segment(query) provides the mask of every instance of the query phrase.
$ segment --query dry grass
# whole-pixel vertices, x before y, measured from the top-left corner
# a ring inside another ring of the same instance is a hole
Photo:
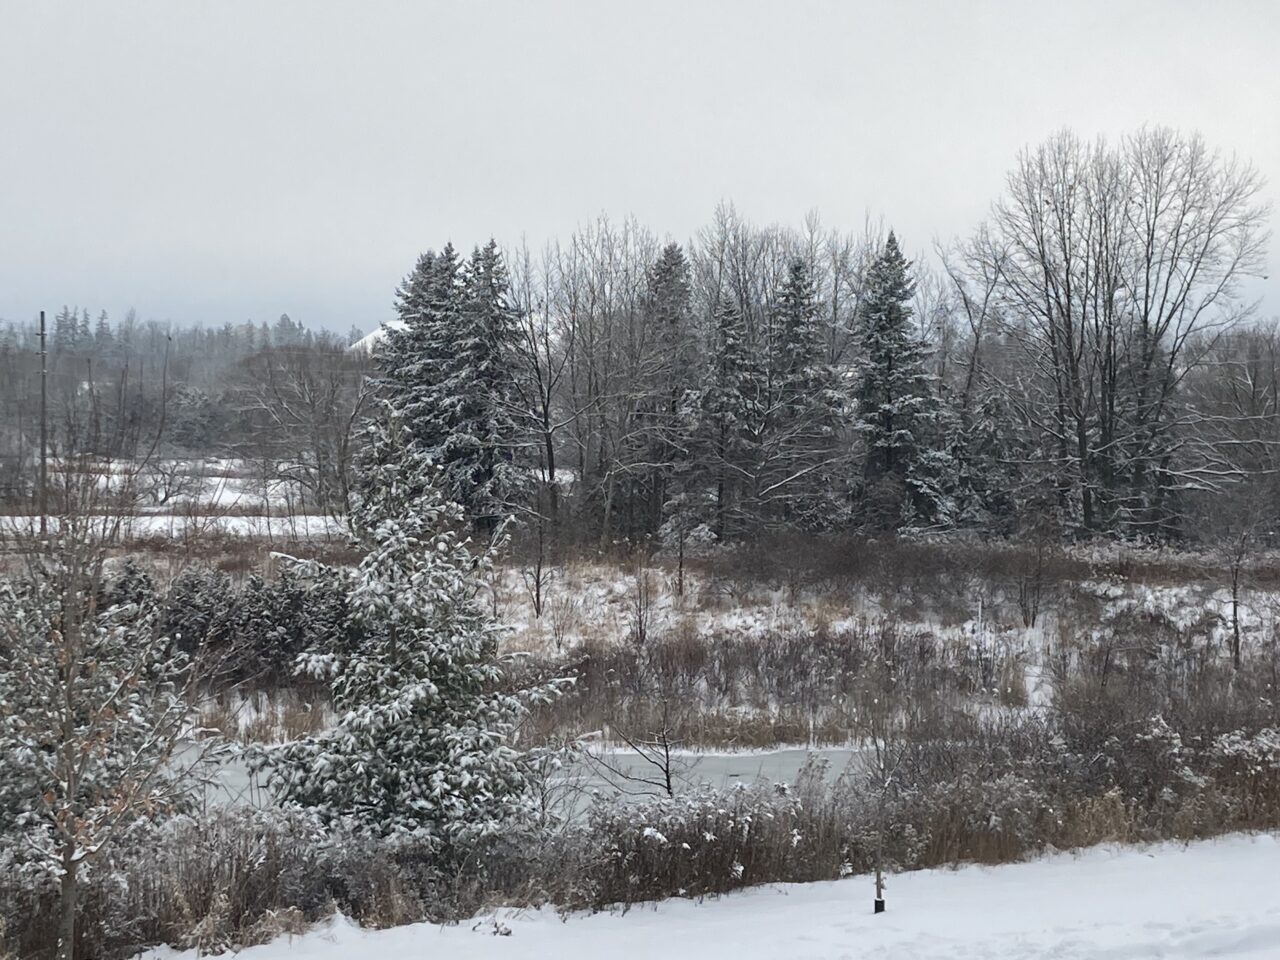
[[[201,725],[217,731],[223,737],[244,744],[267,744],[291,741],[321,732],[331,721],[331,714],[322,691],[315,689],[296,689],[285,688],[272,691],[259,690],[248,696],[228,695],[213,698],[199,710]]]

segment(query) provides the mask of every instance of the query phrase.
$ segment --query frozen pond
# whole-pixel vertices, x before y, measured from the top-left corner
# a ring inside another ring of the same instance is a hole
[[[738,783],[763,779],[773,782],[794,783],[808,757],[815,754],[827,760],[832,777],[843,771],[858,752],[851,748],[786,748],[777,750],[730,753],[704,753],[690,752],[672,753],[672,781],[679,787],[688,788],[706,785],[722,788]],[[627,789],[626,776],[650,779],[661,776],[660,771],[631,750],[613,748],[600,752],[600,764],[583,759],[571,767],[561,779],[574,781],[588,788],[608,792],[616,785],[623,788],[616,792],[639,793],[645,790],[642,784]],[[604,770],[605,763],[619,773],[610,775]]]
[[[829,762],[828,776],[834,778],[845,770],[859,752],[852,748],[785,748],[776,750],[733,753],[706,753],[684,752],[673,754],[671,766],[673,784],[676,792],[685,792],[703,786],[722,788],[763,779],[773,782],[794,783],[807,758],[814,753]],[[656,786],[630,781],[628,777],[660,779],[661,773],[633,750],[612,748],[594,751],[600,760],[578,759],[552,778],[551,788],[566,795],[567,807],[580,810],[594,793],[640,798],[658,796],[662,791]],[[205,802],[209,805],[266,805],[270,800],[269,792],[249,773],[246,763],[238,760],[225,765],[217,782],[206,791]]]

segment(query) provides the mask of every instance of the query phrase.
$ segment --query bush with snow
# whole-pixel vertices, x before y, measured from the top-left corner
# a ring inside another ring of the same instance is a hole
[[[356,527],[368,553],[348,578],[345,633],[354,639],[348,645],[309,650],[301,662],[306,671],[329,681],[337,720],[332,729],[266,750],[261,761],[283,801],[315,810],[326,822],[347,821],[371,833],[405,835],[439,845],[469,841],[499,833],[507,822],[531,812],[528,759],[511,744],[511,736],[525,709],[521,697],[501,691],[495,622],[477,599],[478,572],[490,561],[486,554],[474,555],[461,535],[461,509],[446,500],[430,479],[415,478],[404,486],[405,474],[392,465],[384,488],[364,502]]]

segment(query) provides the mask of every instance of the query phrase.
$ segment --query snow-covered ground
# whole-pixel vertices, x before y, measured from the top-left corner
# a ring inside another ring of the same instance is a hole
[[[289,472],[289,463],[274,464],[277,473],[264,479],[262,466],[242,459],[207,458],[190,460],[160,459],[142,467],[130,461],[113,461],[97,465],[103,473],[98,482],[101,488],[119,490],[126,479],[138,496],[130,499],[135,515],[122,519],[119,534],[125,541],[158,538],[189,539],[209,535],[257,539],[303,539],[342,536],[343,524],[308,507],[304,492],[296,482],[281,478]],[[30,514],[0,515],[0,534],[28,534],[38,526],[38,517]]]
[[[1131,958],[1280,958],[1280,846],[1270,834],[1147,848],[1103,848],[1016,865],[918,872],[889,878],[887,914],[872,915],[870,881],[864,877],[834,882],[763,887],[700,903],[676,900],[622,914],[575,915],[563,920],[552,911],[501,911],[458,926],[419,925],[365,932],[341,918],[298,938],[284,939],[242,952],[243,960],[366,960],[409,957],[478,960],[638,960],[642,958],[731,957],[735,960],[809,960],[874,957],[908,960],[1127,960]],[[165,949],[145,955],[154,958],[195,957]]]
[[[144,539],[163,538],[187,540],[216,535],[269,540],[290,540],[343,536],[344,528],[338,521],[326,516],[302,514],[290,516],[242,515],[182,515],[170,513],[149,513],[104,521],[104,529],[118,529],[120,537],[126,542]],[[39,517],[24,515],[20,516],[0,516],[0,535],[33,536],[39,525]],[[49,519],[50,526],[57,530],[57,517]]]
[[[724,587],[695,572],[687,572],[684,596],[676,596],[676,576],[670,568],[655,566],[647,570],[647,614],[654,634],[683,625],[697,634],[720,633],[748,637],[820,627],[837,632],[890,615],[898,623],[966,643],[1040,644],[1056,634],[1060,617],[1082,603],[1092,603],[1084,626],[1096,634],[1128,616],[1149,625],[1157,621],[1222,648],[1230,634],[1231,599],[1228,574],[1207,567],[1203,579],[1179,584],[1150,584],[1137,580],[1085,580],[1063,585],[1060,596],[1046,602],[1036,627],[1026,629],[1010,596],[992,604],[993,584],[976,584],[971,598],[949,598],[948,617],[940,618],[935,610],[901,607],[900,597],[878,593],[864,585],[845,590],[825,585],[806,585],[793,597],[783,585],[735,581]],[[625,638],[635,615],[638,577],[632,568],[581,561],[563,565],[549,565],[544,575],[542,616],[534,617],[529,568],[513,564],[499,566],[491,583],[501,621],[511,629],[508,648],[522,650],[570,649],[590,637]],[[1243,592],[1239,624],[1247,642],[1270,638],[1280,630],[1280,593],[1251,586]]]

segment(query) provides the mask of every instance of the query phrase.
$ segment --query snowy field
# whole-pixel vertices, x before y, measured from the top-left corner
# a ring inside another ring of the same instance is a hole
[[[264,476],[264,470],[253,462],[225,457],[188,460],[158,459],[143,468],[130,461],[115,461],[98,465],[104,474],[97,483],[103,490],[117,490],[127,481],[137,493],[134,515],[122,518],[118,535],[125,541],[165,538],[187,540],[206,535],[266,540],[326,538],[343,535],[343,524],[305,505],[304,491],[296,484],[275,476]],[[0,534],[30,535],[38,526],[38,518],[29,514],[0,515]],[[288,473],[289,464],[277,464],[279,473]]]
[[[864,877],[834,882],[763,887],[704,902],[670,901],[624,914],[573,915],[563,920],[552,911],[504,911],[455,926],[424,924],[366,932],[340,918],[303,936],[244,950],[243,960],[372,960],[376,958],[430,957],[451,960],[645,960],[649,958],[730,957],[739,960],[841,960],[873,956],[894,960],[1117,960],[1133,958],[1280,958],[1280,847],[1273,836],[1234,836],[1215,841],[1141,848],[1096,848],[1079,855],[1059,855],[1026,864],[924,871],[889,878],[887,914],[871,914],[871,882]],[[195,958],[166,948],[143,955],[152,958]]]
[[[1098,633],[1124,619],[1164,624],[1221,650],[1231,634],[1232,603],[1229,572],[1213,556],[1193,556],[1199,569],[1196,578],[1174,583],[1103,577],[1061,581],[1046,596],[1035,627],[1024,626],[1015,602],[1016,583],[983,582],[977,576],[962,596],[948,596],[945,612],[930,602],[861,584],[845,587],[809,583],[794,594],[777,583],[720,582],[696,572],[687,572],[684,594],[677,597],[675,575],[669,567],[653,565],[646,574],[649,629],[654,636],[682,629],[703,637],[713,634],[753,637],[819,628],[840,633],[861,623],[889,617],[909,628],[929,631],[945,641],[967,645],[1020,649],[1038,646],[1058,634],[1061,625],[1078,632]],[[534,616],[527,570],[514,563],[500,565],[491,584],[500,620],[509,630],[508,649],[544,652],[572,648],[591,638],[626,639],[636,614],[637,576],[631,569],[603,563],[576,562],[547,568],[542,616]],[[1238,613],[1246,644],[1280,635],[1280,592],[1249,585],[1244,589]],[[1080,624],[1065,623],[1076,607],[1085,614]],[[1258,562],[1280,563],[1280,557],[1268,555]],[[1156,557],[1134,552],[1134,557]]]
[[[201,537],[223,536],[271,541],[342,537],[344,530],[342,525],[330,517],[304,514],[284,516],[226,514],[179,515],[172,513],[148,513],[121,518],[118,523],[119,536],[125,543],[159,538],[186,541]],[[0,515],[0,534],[31,538],[39,529],[37,517],[26,515]],[[115,519],[103,522],[108,530],[117,526]],[[57,530],[57,518],[50,518],[48,522],[53,529]]]

